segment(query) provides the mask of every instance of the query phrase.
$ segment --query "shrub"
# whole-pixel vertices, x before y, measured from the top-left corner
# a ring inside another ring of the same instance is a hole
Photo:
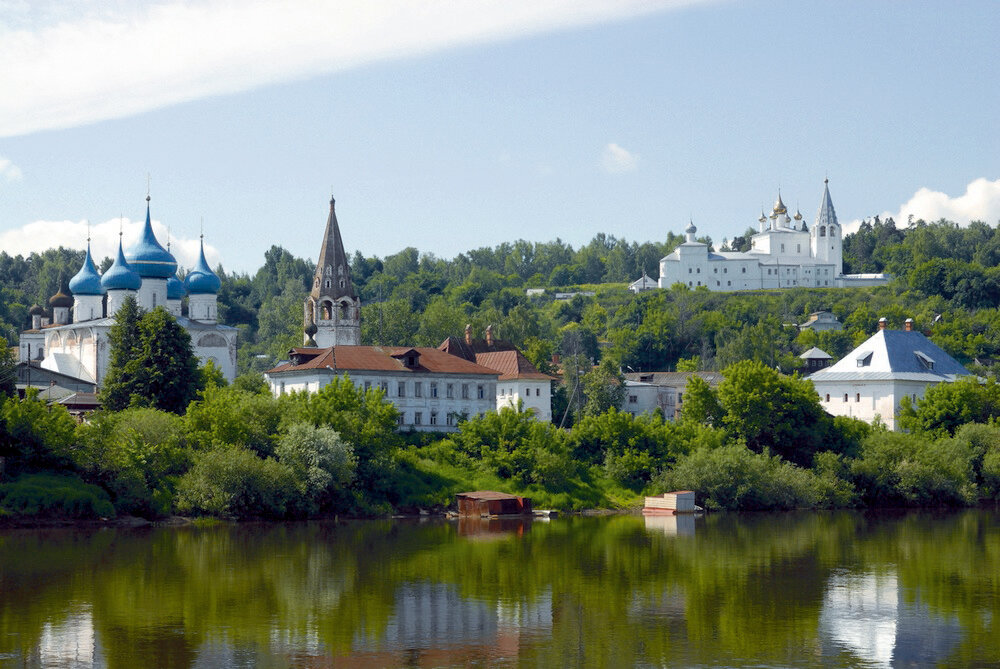
[[[90,422],[78,427],[79,446],[73,454],[77,464],[89,480],[98,482],[110,492],[118,511],[150,517],[166,515],[172,511],[174,481],[190,467],[191,457],[186,441],[183,419],[171,413],[150,408],[132,408],[118,413],[102,412],[95,415]]]
[[[73,442],[75,423],[64,406],[59,405],[51,406],[31,395],[25,399],[10,398],[0,401],[0,422],[5,431],[0,457],[6,457],[5,473],[12,476],[25,471],[59,468],[69,465],[68,455]]]
[[[115,511],[106,492],[98,486],[88,484],[75,477],[49,474],[24,475],[11,483],[0,484],[0,509],[15,515],[83,518],[115,517]]]
[[[863,443],[861,457],[852,463],[851,470],[856,485],[866,503],[871,506],[921,506],[962,505],[970,503],[976,499],[976,488],[972,478],[972,453],[967,441],[952,439],[933,441],[927,436],[889,432],[875,432]]]
[[[307,500],[306,513],[313,513],[330,504],[335,496],[353,480],[357,462],[351,445],[342,441],[338,433],[328,426],[316,427],[309,423],[298,423],[291,426],[279,442],[276,451],[279,461],[290,468],[300,486],[303,500]]]
[[[712,449],[699,449],[687,456],[680,458],[673,469],[664,472],[654,480],[653,487],[662,490],[688,489],[696,491],[697,497],[705,508],[735,510],[761,510],[823,507],[833,505],[835,500],[828,496],[827,486],[822,485],[816,474],[783,461],[780,457],[754,453],[741,444],[734,444]]]
[[[291,468],[272,458],[262,459],[247,449],[236,446],[222,446],[197,454],[193,467],[177,482],[177,510],[224,517],[245,518],[283,518],[294,514],[300,490]]]
[[[604,471],[608,478],[623,486],[636,490],[641,489],[650,479],[653,473],[654,465],[653,459],[649,452],[630,448],[626,448],[619,453],[607,452],[604,463]]]

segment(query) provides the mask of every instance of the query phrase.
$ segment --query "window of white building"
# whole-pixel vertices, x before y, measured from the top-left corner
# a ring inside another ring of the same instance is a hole
[[[430,382],[430,398],[438,398],[438,390],[436,382]]]
[[[401,381],[402,382],[398,382],[397,393],[398,397],[406,397],[406,383]]]
[[[416,381],[414,384],[414,397],[418,398],[422,397],[422,382]]]

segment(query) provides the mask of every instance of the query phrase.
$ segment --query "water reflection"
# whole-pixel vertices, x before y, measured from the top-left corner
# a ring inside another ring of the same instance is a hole
[[[723,665],[904,667],[917,665],[978,666],[1000,662],[1000,643],[994,626],[1000,595],[1000,526],[994,512],[970,511],[949,515],[910,514],[892,517],[845,513],[755,516],[560,518],[548,523],[383,522],[88,531],[13,531],[0,534],[0,665],[35,667],[454,666],[556,666]]]

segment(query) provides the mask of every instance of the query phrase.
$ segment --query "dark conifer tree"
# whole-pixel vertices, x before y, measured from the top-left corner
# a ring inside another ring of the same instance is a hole
[[[109,367],[99,395],[106,410],[119,411],[131,406],[146,406],[182,414],[191,400],[195,398],[202,385],[189,335],[166,310],[160,307],[144,314],[132,297],[125,299],[116,315],[116,322],[109,331],[110,354]]]

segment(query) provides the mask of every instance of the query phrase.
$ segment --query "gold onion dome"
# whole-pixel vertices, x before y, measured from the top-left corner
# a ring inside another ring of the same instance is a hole
[[[802,220],[803,217],[801,213],[797,210],[795,215],[793,216],[794,220],[798,221]]]
[[[787,214],[787,209],[782,200],[779,191],[778,197],[774,205],[773,212],[774,215],[780,215]]]

